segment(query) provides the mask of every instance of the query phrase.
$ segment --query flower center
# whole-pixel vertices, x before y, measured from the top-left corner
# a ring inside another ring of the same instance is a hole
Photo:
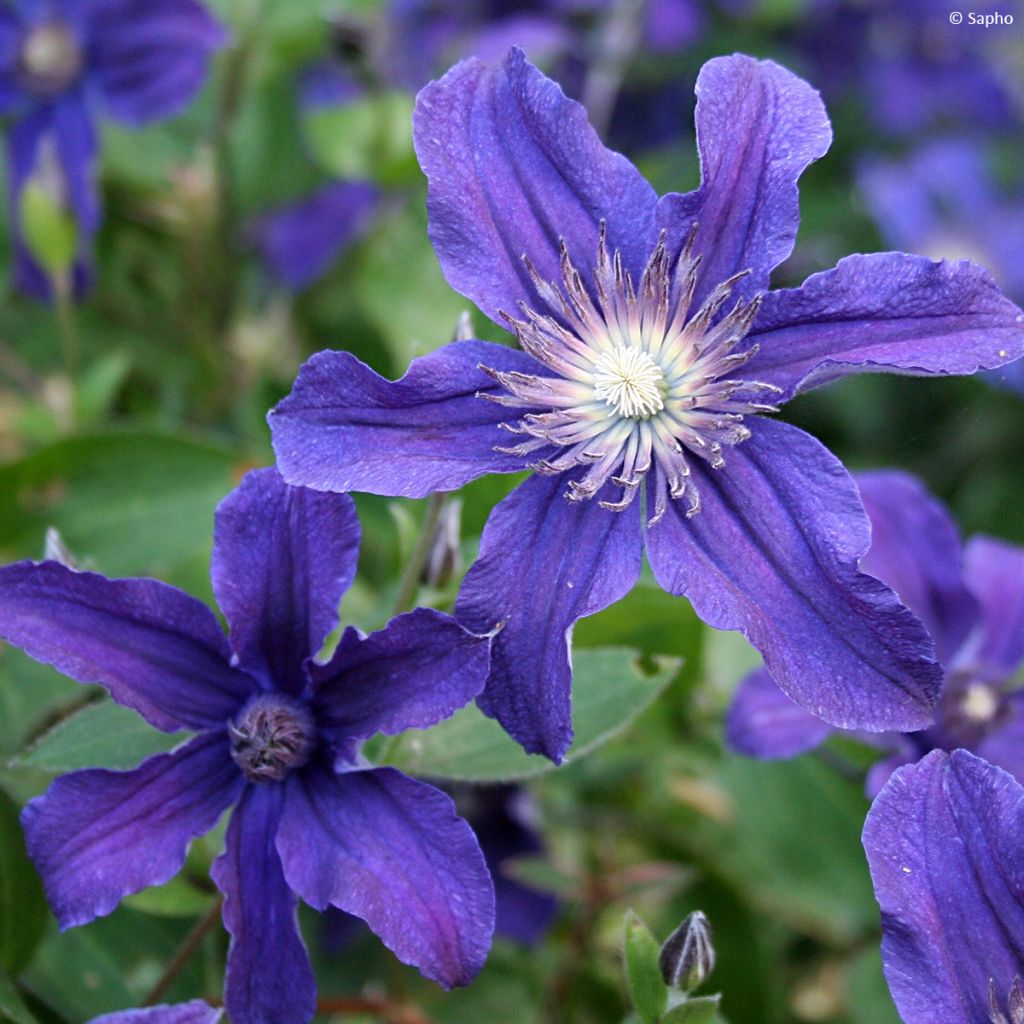
[[[961,700],[961,713],[971,722],[979,724],[988,724],[993,720],[1000,709],[1000,702],[998,694],[989,685],[982,683],[972,683],[967,688]]]
[[[316,731],[312,716],[306,707],[277,694],[258,696],[249,702],[234,721],[228,726],[232,757],[250,782],[279,782],[291,772],[307,763],[315,745]]]
[[[594,397],[605,401],[607,405],[614,407],[621,416],[636,419],[644,419],[665,408],[662,394],[665,376],[648,353],[639,347],[619,346],[598,357],[594,365]]]
[[[58,21],[50,21],[39,25],[30,30],[23,42],[20,54],[20,65],[27,89],[39,95],[52,96],[65,90],[81,73],[83,65],[83,53],[74,35],[68,26]]]
[[[498,450],[520,457],[537,453],[531,468],[542,474],[569,473],[566,497],[577,502],[598,496],[600,506],[620,512],[632,503],[648,475],[655,485],[648,490],[650,525],[663,517],[669,500],[685,500],[687,516],[699,511],[699,492],[690,462],[695,457],[717,470],[725,464],[723,450],[747,440],[751,431],[742,423],[746,414],[776,411],[763,397],[779,390],[771,385],[735,379],[732,373],[754,356],[756,345],[739,349],[759,309],[760,297],[722,311],[741,273],[711,289],[697,311],[690,311],[697,288],[700,259],[693,254],[694,230],[676,260],[669,257],[663,234],[636,284],[623,266],[620,253],[609,254],[603,223],[590,285],[561,246],[561,287],[543,280],[524,256],[536,292],[549,312],[536,312],[524,303],[522,320],[504,314],[523,348],[550,372],[533,375],[483,369],[509,393],[482,396],[503,405],[525,409],[519,421],[500,426],[526,440]],[[617,497],[609,487],[622,488]]]

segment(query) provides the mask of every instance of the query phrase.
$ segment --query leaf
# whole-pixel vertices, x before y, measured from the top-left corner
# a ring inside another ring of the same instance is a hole
[[[77,246],[78,231],[74,217],[55,200],[45,186],[37,181],[30,181],[22,190],[19,214],[23,236],[28,249],[41,266],[54,278],[68,273],[72,266]]]
[[[661,976],[658,961],[660,946],[646,925],[633,911],[629,910],[626,914],[624,924],[624,952],[625,970],[629,991],[634,1005],[644,1024],[657,1024],[667,1005],[668,989]]]
[[[48,918],[48,910],[40,880],[26,853],[17,807],[4,791],[0,790],[0,968],[12,975],[19,973],[29,962],[43,936]]]
[[[10,979],[0,970],[0,1024],[38,1024],[22,1000]]]
[[[409,774],[440,779],[494,781],[528,778],[555,768],[552,762],[538,755],[526,755],[497,722],[486,717],[472,704],[430,730],[408,730],[381,759]],[[574,762],[627,727],[663,690],[679,669],[679,658],[655,658],[656,672],[644,675],[634,650],[626,648],[574,650],[574,713],[575,740],[562,764]]]
[[[190,735],[182,732],[168,734],[155,729],[141,718],[135,711],[117,704],[112,700],[104,699],[88,705],[55,725],[18,758],[14,763],[55,773],[61,773],[88,768],[101,768],[120,770],[133,768],[146,757],[173,749],[187,740]]]
[[[661,1017],[659,1024],[712,1024],[717,1020],[716,1016],[720,1001],[720,996],[711,996],[691,998],[686,1001],[672,1008]]]

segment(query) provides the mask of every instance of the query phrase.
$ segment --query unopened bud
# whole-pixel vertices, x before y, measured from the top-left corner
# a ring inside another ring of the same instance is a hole
[[[465,309],[460,315],[451,339],[454,342],[473,340],[475,336],[471,314]]]
[[[1019,976],[1014,979],[1007,1003],[1009,1018],[1001,1011],[1001,1000],[994,979],[990,977],[989,988],[989,997],[990,1019],[991,1024],[1024,1024],[1024,992],[1021,985],[1021,980]]]
[[[44,559],[48,561],[55,561],[70,569],[79,570],[79,561],[69,548],[57,528],[52,526],[47,528],[45,536]]]
[[[710,923],[702,912],[696,911],[687,916],[662,945],[658,962],[662,977],[666,984],[688,993],[700,986],[715,968],[715,957]]]
[[[444,587],[460,569],[460,546],[461,510],[462,504],[459,499],[450,499],[442,508],[435,527],[421,577],[421,583],[436,588]]]

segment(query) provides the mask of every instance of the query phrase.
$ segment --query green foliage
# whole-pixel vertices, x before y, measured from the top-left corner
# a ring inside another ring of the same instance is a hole
[[[644,1024],[659,1024],[668,1002],[668,988],[662,979],[658,963],[660,945],[640,918],[630,910],[624,919],[624,953],[625,971],[630,995],[637,1012]]]
[[[65,277],[70,271],[76,251],[78,238],[77,226],[73,215],[53,199],[49,191],[38,181],[30,181],[22,191],[20,214],[21,229],[28,249],[53,279]]]
[[[41,884],[27,855],[18,819],[18,806],[0,789],[0,972],[5,971],[12,975],[16,974],[26,966],[42,938],[49,915]],[[3,992],[0,981],[0,999]]]

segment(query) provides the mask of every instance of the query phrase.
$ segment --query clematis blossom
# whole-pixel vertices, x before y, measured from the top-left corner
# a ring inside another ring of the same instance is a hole
[[[703,179],[697,191],[659,197],[631,163],[602,145],[581,108],[514,49],[499,66],[467,60],[421,92],[413,123],[418,156],[429,182],[430,234],[449,283],[517,336],[519,349],[475,340],[452,344],[414,361],[401,381],[388,381],[343,351],[319,353],[303,367],[292,393],[270,415],[279,469],[288,481],[327,491],[360,490],[411,497],[457,488],[486,472],[535,472],[493,510],[457,602],[457,618],[475,632],[506,624],[493,643],[490,677],[478,704],[527,749],[559,760],[569,746],[572,624],[623,597],[638,578],[644,546],[657,581],[672,594],[685,595],[710,626],[743,630],[793,701],[835,725],[874,731],[923,728],[930,719],[941,677],[930,640],[890,588],[857,568],[869,540],[869,525],[854,484],[837,459],[809,434],[767,415],[798,393],[860,371],[951,375],[1004,364],[1024,353],[1024,317],[981,268],[895,253],[852,256],[794,289],[768,291],[771,271],[791,253],[798,222],[797,178],[829,145],[832,133],[819,95],[780,65],[739,55],[711,60],[699,74],[696,118]]]
[[[111,580],[52,562],[16,564],[0,569],[0,636],[79,681],[103,683],[114,698],[163,731],[192,730],[198,734],[170,753],[150,757],[132,771],[84,770],[60,777],[22,812],[28,848],[62,929],[111,913],[122,897],[169,879],[181,868],[190,839],[209,831],[233,805],[224,851],[211,872],[224,897],[223,918],[230,935],[225,998],[227,1013],[236,1024],[311,1020],[315,1009],[314,978],[296,923],[297,896],[321,911],[332,905],[362,918],[396,955],[445,987],[469,983],[487,956],[494,919],[494,889],[478,842],[445,793],[390,768],[372,768],[359,752],[366,737],[434,724],[473,698],[485,682],[489,641],[467,634],[451,617],[425,608],[409,612],[368,637],[349,626],[326,663],[315,658],[336,624],[338,603],[354,577],[360,531],[351,498],[288,488],[273,469],[251,473],[217,511],[212,571],[215,594],[232,630],[229,643],[209,608],[176,589],[149,579]]]

